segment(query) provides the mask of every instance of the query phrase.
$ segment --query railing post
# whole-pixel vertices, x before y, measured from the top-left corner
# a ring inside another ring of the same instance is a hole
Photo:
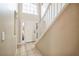
[[[18,32],[19,38],[18,36],[19,42],[20,43],[21,43],[22,37],[22,3],[18,3],[18,23],[19,23],[18,25],[19,29],[18,27]]]
[[[17,39],[18,42],[16,43],[21,43],[22,39],[22,3],[18,3],[18,41]],[[21,55],[21,48],[20,47],[19,52],[20,50],[19,55]]]
[[[53,7],[54,11],[53,10],[54,13],[54,18],[55,16],[55,2],[54,5],[54,9]]]
[[[38,11],[39,21],[41,21],[41,3],[39,3],[38,6],[37,10],[38,8]]]
[[[52,19],[52,15],[53,17],[52,13],[53,15],[52,8],[52,3],[51,6],[51,21]]]

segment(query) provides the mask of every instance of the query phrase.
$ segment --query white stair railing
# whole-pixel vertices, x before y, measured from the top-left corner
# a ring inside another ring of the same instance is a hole
[[[37,40],[38,42],[45,33],[51,25],[56,19],[55,18],[60,14],[60,10],[61,12],[65,4],[63,3],[50,3],[48,6],[46,11],[45,12],[45,13],[38,24],[38,28],[37,33],[38,31],[38,36]]]

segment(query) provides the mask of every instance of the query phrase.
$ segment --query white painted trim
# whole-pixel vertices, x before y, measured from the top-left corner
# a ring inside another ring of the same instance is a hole
[[[35,43],[36,45],[39,41],[46,33],[51,27],[53,25],[55,24],[54,23],[58,20],[53,21],[55,22],[51,22],[51,23],[48,27],[41,35],[37,40]],[[69,4],[65,4],[63,8],[60,12],[54,19],[56,19],[63,13],[65,9]],[[53,23],[53,24],[52,24],[52,23]]]

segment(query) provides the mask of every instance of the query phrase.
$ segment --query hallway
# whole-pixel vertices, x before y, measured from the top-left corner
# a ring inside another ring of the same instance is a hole
[[[63,56],[69,55],[67,56],[72,55],[79,55],[79,15],[78,17],[79,13],[79,4],[75,4],[69,3],[68,4],[64,3],[36,3],[38,4],[34,3],[20,3],[10,4],[6,3],[8,4],[0,4],[0,56],[57,56],[61,55],[61,56],[65,55]]]
[[[30,42],[26,43],[22,42],[22,44],[17,46],[16,55],[17,56],[42,56],[42,55],[36,47],[35,48],[34,42]]]

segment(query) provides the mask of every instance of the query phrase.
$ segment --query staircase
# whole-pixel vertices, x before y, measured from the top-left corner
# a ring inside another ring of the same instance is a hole
[[[36,44],[36,46],[42,54],[43,55],[47,56],[45,55],[53,56],[68,56],[77,55],[75,56],[79,55],[79,15],[78,17],[79,13],[79,4],[72,4],[74,3],[66,5],[66,8],[65,6],[61,12],[59,12],[58,16],[55,16],[56,14],[54,16],[54,21],[52,17],[52,20],[51,25],[45,26],[47,27],[43,30],[47,29],[47,31],[43,34],[42,35],[39,39],[39,40]],[[48,24],[49,24],[49,22],[45,23]]]
[[[39,41],[44,35],[50,27],[51,25],[55,23],[56,19],[63,11],[67,6],[69,4],[61,3],[49,3],[46,9],[44,14],[40,13],[42,14],[41,19],[38,24],[38,31],[37,29],[38,35],[37,42],[35,43],[39,42]]]

